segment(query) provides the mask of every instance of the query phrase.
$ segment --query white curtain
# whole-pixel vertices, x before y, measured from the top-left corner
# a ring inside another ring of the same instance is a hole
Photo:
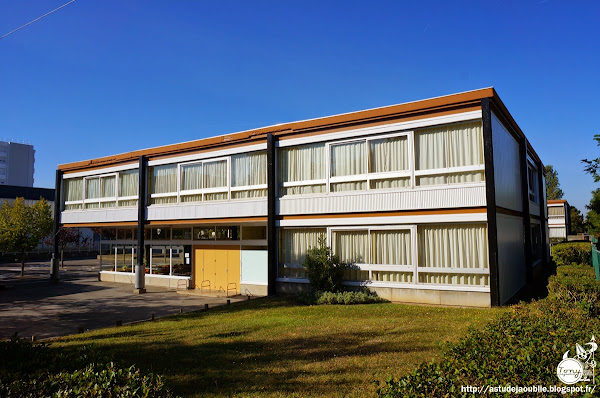
[[[129,171],[119,172],[119,196],[122,197],[134,196],[138,196],[139,184],[139,170],[127,170]]]
[[[362,174],[366,173],[365,151],[366,143],[364,142],[357,142],[344,144],[334,145],[331,146],[331,163],[332,177]]]
[[[553,206],[552,207],[548,207],[548,215],[551,216],[564,216],[564,208],[563,206],[559,207]]]
[[[86,199],[92,199],[99,198],[100,196],[100,179],[98,178],[95,178],[91,179],[86,179]]]
[[[386,282],[409,283],[413,282],[413,272],[405,272],[383,271],[371,271],[371,281],[380,282]]]
[[[447,167],[446,138],[447,127],[435,127],[437,128],[424,129],[414,133],[415,134],[416,170],[424,170],[442,168]]]
[[[312,144],[279,149],[279,183],[288,182],[305,181],[322,179],[326,179],[325,170],[325,143]]]
[[[109,177],[104,177],[101,179],[102,187],[102,197],[105,198],[115,197],[116,195],[115,189],[116,177],[114,176],[107,176]],[[102,207],[112,207],[109,205],[105,206]]]
[[[448,167],[455,167],[475,165],[480,165],[484,163],[483,146],[483,139],[481,126],[480,122],[450,125],[448,130],[449,138],[449,162]]]
[[[371,239],[372,255],[371,264],[398,265],[409,265],[412,263],[411,256],[411,252],[410,231],[406,230],[390,230],[386,231],[371,231]]]
[[[223,160],[221,161],[207,162],[203,164],[204,170],[203,169],[204,181],[204,188],[210,188],[227,187],[227,161]]]
[[[375,180],[371,180],[370,185],[371,183],[371,189],[382,189],[397,188],[401,188],[410,187],[410,178],[406,177],[402,177],[400,178],[381,179]]]
[[[489,275],[477,274],[457,274],[435,273],[419,273],[418,275],[419,283],[437,284],[454,285],[462,285],[485,286],[489,285]]]
[[[267,195],[267,189],[255,189],[253,190],[233,191],[231,192],[232,198],[233,199],[255,198],[266,197]]]
[[[181,166],[181,190],[194,190],[202,188],[202,164],[191,164]]]
[[[280,230],[280,263],[289,265],[294,264],[302,264],[303,261],[309,248],[314,247],[319,247],[319,238],[325,237],[326,229],[324,228],[310,228],[292,229],[286,228]]]
[[[332,246],[333,252],[339,256],[341,262],[351,264],[360,263],[369,264],[369,252],[368,231],[364,230],[359,230],[357,231],[334,231],[332,234],[333,248]]]
[[[446,184],[447,182],[447,176],[445,175],[431,175],[427,176],[421,176],[416,178],[416,185],[420,186],[435,185]]]
[[[224,193],[210,193],[204,194],[204,201],[216,201],[227,200],[228,196],[228,193],[226,192],[222,192]]]
[[[157,166],[153,167],[152,174],[151,194],[168,193],[177,192],[177,164],[171,164],[169,165],[165,165]]]
[[[309,194],[324,193],[326,185],[324,184],[317,185],[300,186],[290,187],[279,187],[279,196],[292,195],[302,195]]]
[[[352,191],[361,190],[366,190],[367,186],[366,181],[359,181],[357,182],[332,183],[331,182],[330,187],[330,188],[332,192]]]
[[[370,141],[370,168],[369,172],[373,173],[399,171],[409,169],[408,152],[408,140],[406,136],[402,137],[388,138]]]
[[[462,183],[477,182],[484,181],[484,171],[474,171],[472,172],[467,172],[450,174],[446,177],[449,184],[458,183]]]
[[[181,202],[201,202],[202,200],[202,195],[200,194],[197,194],[193,195],[182,195],[180,198]]]
[[[83,200],[83,178],[75,178],[73,179],[64,179],[64,193],[65,201],[79,201]]]
[[[418,232],[419,240],[419,267],[425,267],[450,268],[472,268],[479,269],[488,268],[487,229],[485,224],[450,224],[448,225],[427,225],[419,226]]]
[[[232,186],[235,187],[255,185],[262,185],[267,183],[267,160],[266,151],[258,152],[236,155],[231,157],[232,167]]]

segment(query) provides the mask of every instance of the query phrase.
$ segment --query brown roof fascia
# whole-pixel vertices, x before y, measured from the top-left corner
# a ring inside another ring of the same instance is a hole
[[[221,147],[234,143],[251,143],[257,140],[265,139],[267,134],[286,135],[298,132],[316,131],[368,123],[377,120],[420,114],[434,113],[440,110],[455,107],[462,107],[480,102],[481,99],[495,96],[494,88],[490,87],[482,89],[423,100],[378,108],[313,119],[260,128],[243,132],[208,138],[182,143],[141,150],[89,160],[59,165],[58,169],[64,171],[83,170],[100,166],[108,166],[131,161],[143,156],[155,157],[188,152],[204,149]]]
[[[547,204],[563,204],[567,202],[567,201],[563,199],[559,199],[557,200],[547,200]]]

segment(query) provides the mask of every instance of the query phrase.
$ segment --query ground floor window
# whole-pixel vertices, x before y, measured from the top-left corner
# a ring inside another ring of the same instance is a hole
[[[349,269],[344,276],[347,281],[381,283],[489,286],[487,227],[484,223],[467,224],[404,225],[360,227],[356,226],[319,228],[281,228],[279,236],[279,278],[306,278],[302,263],[309,247],[317,246],[319,237],[327,237],[328,244],[343,263],[349,264]]]
[[[153,275],[178,276],[191,276],[191,264],[185,262],[184,246],[160,245],[147,245],[143,262],[146,274]],[[101,271],[124,272],[134,273],[137,262],[137,246],[133,245],[124,245],[108,243],[102,243],[99,258]]]

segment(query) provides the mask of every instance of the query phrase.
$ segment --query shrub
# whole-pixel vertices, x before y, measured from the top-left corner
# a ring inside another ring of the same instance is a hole
[[[548,284],[549,300],[557,300],[566,305],[572,305],[580,307],[587,316],[596,316],[600,315],[600,284],[595,278],[595,274],[593,268],[588,265],[572,265],[557,268],[557,274],[551,277]]]
[[[102,357],[90,347],[84,347],[68,353],[53,349],[46,343],[32,344],[14,335],[10,340],[0,342],[0,396],[7,397],[172,397],[171,393],[164,388],[163,378],[152,374],[143,375],[133,367],[122,368]]]
[[[574,264],[586,264],[591,265],[591,243],[587,242],[573,242],[569,243],[565,243],[557,244],[552,246],[552,256],[554,261],[558,266]]]
[[[343,280],[344,270],[348,267],[341,263],[338,256],[333,254],[331,248],[326,246],[324,237],[318,240],[319,247],[310,247],[302,265],[305,270],[313,291],[325,291],[338,292],[343,290]]]
[[[597,314],[598,291],[600,284],[594,280],[592,267],[581,265],[559,267],[557,275],[551,278],[549,286],[549,297],[529,304],[512,306],[511,311],[497,318],[480,330],[470,329],[469,333],[457,343],[448,343],[443,346],[441,361],[422,364],[417,370],[404,377],[396,379],[390,378],[378,385],[377,393],[378,397],[425,397],[472,396],[471,392],[461,392],[461,386],[475,385],[480,386],[516,386],[553,385],[560,384],[555,369],[567,350],[573,352],[575,344],[587,342],[600,327],[600,321],[592,314]],[[505,393],[496,395],[511,396],[515,394]],[[528,396],[541,396],[535,393]]]
[[[302,303],[308,305],[338,304],[341,305],[364,304],[383,303],[388,301],[378,296],[367,289],[359,291],[331,292],[310,292],[297,295],[297,300]]]

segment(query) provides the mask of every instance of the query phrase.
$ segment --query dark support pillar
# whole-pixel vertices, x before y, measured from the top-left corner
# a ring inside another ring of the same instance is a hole
[[[55,281],[59,279],[59,268],[60,254],[58,234],[61,226],[61,201],[62,171],[58,170],[56,172],[55,189],[54,212],[53,244],[53,250],[50,268],[50,278]]]
[[[267,136],[267,163],[268,207],[267,234],[268,244],[268,294],[273,296],[276,292],[277,260],[277,242],[276,219],[276,181],[275,158],[276,154],[275,147],[275,141],[273,135],[269,133]]]
[[[525,256],[526,268],[526,277],[527,283],[531,283],[533,280],[533,261],[531,229],[531,225],[529,200],[527,154],[527,140],[524,136],[520,141],[520,160],[521,176],[523,217],[524,233]]]
[[[138,232],[137,255],[137,262],[135,268],[135,293],[146,293],[145,284],[144,248],[145,250],[144,239],[144,233],[146,217],[146,210],[147,204],[146,202],[147,162],[144,156],[139,156],[139,185],[138,208]]]
[[[541,232],[541,236],[543,248],[543,253],[542,258],[544,267],[548,264],[549,260],[548,256],[547,237],[547,229],[548,223],[546,211],[547,203],[545,192],[545,182],[544,177],[545,171],[541,162],[536,166],[538,167],[539,195]]]
[[[484,152],[486,191],[487,215],[488,245],[489,249],[490,287],[491,303],[492,306],[500,306],[499,287],[498,256],[497,225],[497,219],[495,189],[494,167],[491,116],[490,101],[489,97],[482,99],[482,122],[483,130]]]

